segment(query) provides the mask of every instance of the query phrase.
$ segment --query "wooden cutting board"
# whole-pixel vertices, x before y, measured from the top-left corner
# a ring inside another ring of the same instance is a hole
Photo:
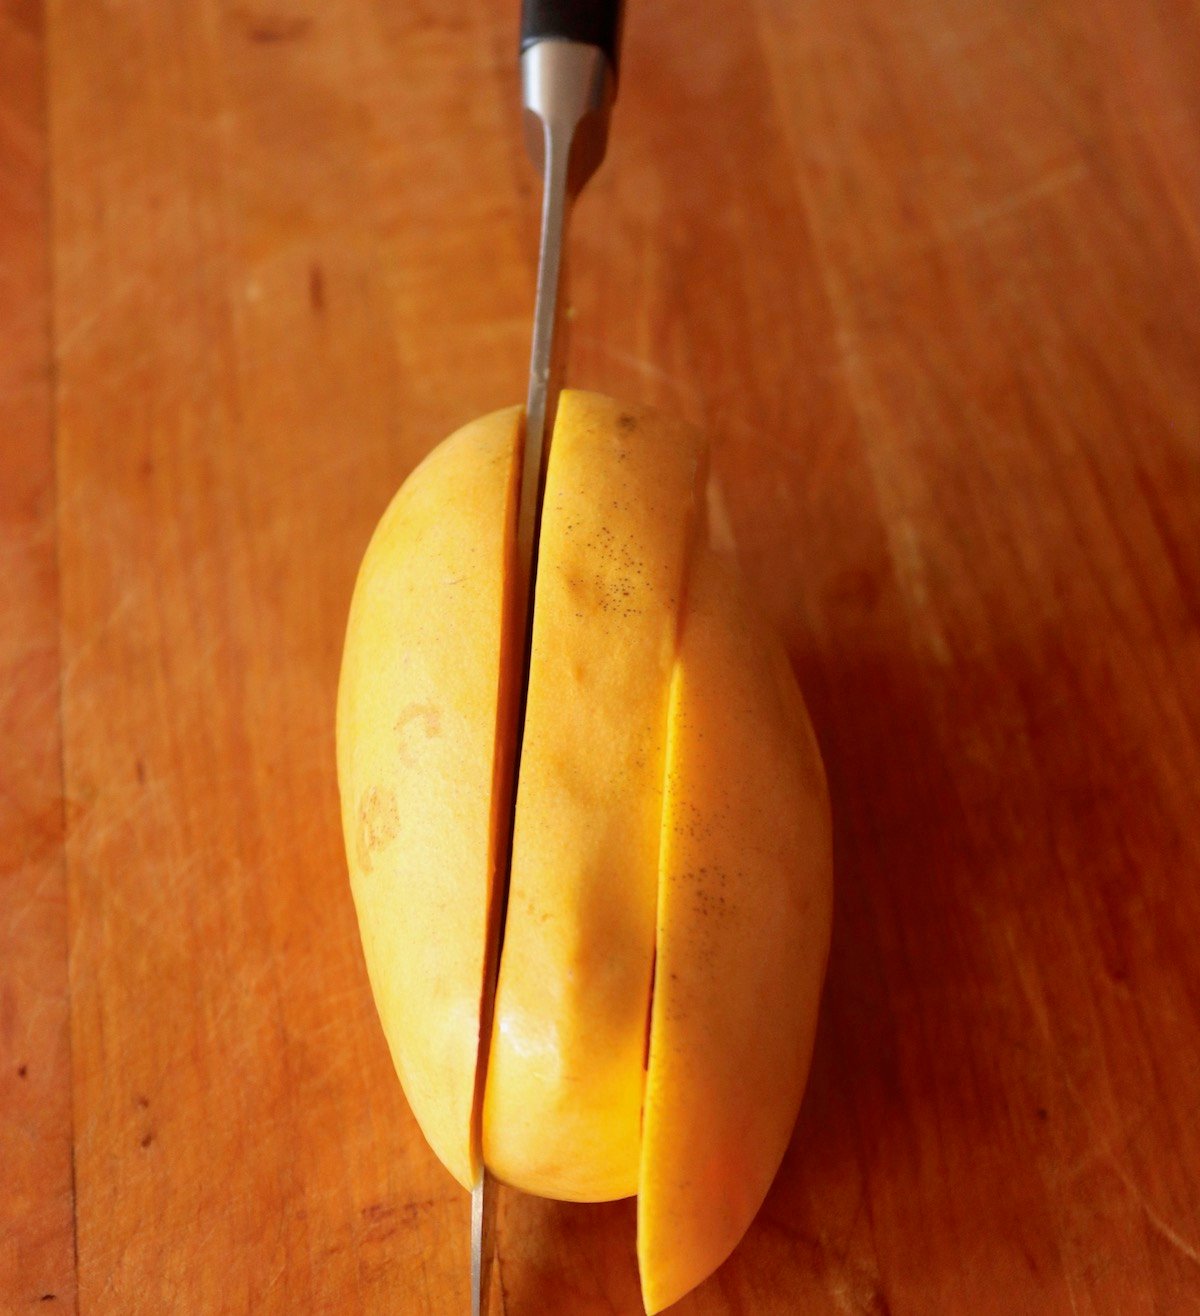
[[[1174,1313],[1200,1309],[1200,85],[1200,13],[1184,0],[856,0],[632,0],[611,157],[579,208],[572,249],[572,382],[678,411],[708,427],[748,573],[787,636],[829,766],[836,824],[838,909],[812,1084],[779,1180],[735,1258],[677,1310],[692,1313]],[[375,519],[407,471],[449,429],[523,394],[534,269],[536,194],[518,128],[513,4],[397,0],[2,1],[0,42],[0,1310],[102,1313],[457,1313],[466,1305],[468,1202],[422,1144],[390,1067],[361,961],[338,833],[332,742],[335,679],[351,581]],[[499,1224],[504,1312],[637,1312],[632,1204],[576,1208],[507,1195]]]

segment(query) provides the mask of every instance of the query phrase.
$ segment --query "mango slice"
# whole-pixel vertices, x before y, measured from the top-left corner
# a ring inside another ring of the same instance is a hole
[[[483,1113],[485,1163],[501,1180],[530,1192],[567,1200],[601,1201],[637,1192],[645,1047],[654,946],[667,705],[686,561],[700,515],[702,444],[692,429],[655,413],[629,409],[599,395],[567,390],[561,395],[550,454],[540,538],[531,666],[517,800],[512,867]]]
[[[351,605],[338,696],[337,749],[344,835],[367,969],[387,1040],[410,1107],[431,1147],[458,1181],[469,1188],[481,1173],[475,1084],[480,1045],[480,1007],[498,867],[498,823],[507,824],[507,777],[514,754],[513,735],[502,714],[519,655],[508,624],[521,410],[513,408],[473,421],[435,449],[407,480],[383,516],[362,562]]]
[[[780,643],[758,615],[743,602],[733,570],[715,553],[702,547],[690,572],[684,622],[671,687],[657,931],[657,956],[638,1196],[638,1255],[646,1310],[657,1313],[707,1277],[736,1246],[762,1203],[789,1141],[807,1077],[831,922],[830,823],[824,774],[806,711]]]

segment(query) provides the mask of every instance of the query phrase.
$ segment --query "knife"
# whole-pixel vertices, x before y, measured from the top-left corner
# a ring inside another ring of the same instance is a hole
[[[624,0],[523,0],[520,31],[520,68],[527,149],[543,180],[539,257],[516,530],[514,624],[523,639],[522,678],[517,686],[515,718],[517,758],[513,773],[505,843],[506,869],[511,866],[512,840],[529,669],[539,527],[547,455],[559,390],[562,336],[559,330],[564,237],[572,203],[603,160],[617,79]],[[472,1193],[471,1270],[473,1316],[487,1313],[496,1191],[484,1169]],[[499,949],[490,957],[481,1016],[489,1032],[499,966]],[[480,1049],[480,1067],[486,1064],[488,1039],[485,1032]]]

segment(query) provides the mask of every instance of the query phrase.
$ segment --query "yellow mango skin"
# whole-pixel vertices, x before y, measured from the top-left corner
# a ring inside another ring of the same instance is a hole
[[[410,1107],[432,1149],[460,1183],[469,1188],[480,1174],[476,1103],[482,985],[495,912],[497,825],[505,811],[514,737],[502,711],[516,656],[509,622],[521,408],[512,408],[473,421],[446,440],[411,474],[382,517],[362,563],[351,606],[338,693],[337,752],[344,836],[366,963],[385,1035]]]
[[[503,1181],[532,1193],[565,1200],[598,1201],[630,1196],[637,1190],[646,1033],[655,936],[658,857],[668,696],[686,561],[698,518],[703,447],[695,431],[679,422],[593,394],[566,390],[560,398],[549,461],[540,542],[529,689],[518,791],[510,888],[483,1111],[483,1150],[486,1166]]]
[[[730,564],[705,547],[693,561],[679,652],[671,687],[657,933],[657,958],[638,1194],[637,1247],[645,1307],[652,1314],[676,1301],[715,1270],[741,1239],[763,1201],[790,1139],[808,1073],[828,949],[832,908],[830,819],[824,771],[802,698],[778,638],[742,599]]]

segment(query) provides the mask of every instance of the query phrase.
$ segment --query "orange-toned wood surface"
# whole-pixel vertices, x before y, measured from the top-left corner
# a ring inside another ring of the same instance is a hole
[[[1181,1313],[1200,1310],[1200,61],[1200,14],[1184,0],[807,0],[631,0],[611,156],[578,208],[572,246],[571,381],[675,409],[708,426],[748,572],[783,629],[809,697],[833,788],[838,882],[833,954],[810,1090],[779,1180],[736,1256],[677,1310],[692,1313]],[[335,678],[350,586],[372,525],[404,473],[448,430],[523,393],[534,268],[537,186],[523,155],[516,102],[515,1],[162,0],[3,0],[0,35],[0,1311],[439,1313],[465,1310],[468,1202],[422,1144],[392,1073],[362,967],[338,834],[332,746]],[[638,1311],[632,1205],[574,1207],[503,1197],[497,1298],[511,1314]]]
[[[21,1311],[32,1301],[58,1302],[69,1308],[74,1298],[71,1075],[68,1030],[66,877],[63,850],[66,817],[62,769],[56,510],[52,421],[50,296],[43,25],[38,6],[1,3],[0,8],[0,1311]]]

